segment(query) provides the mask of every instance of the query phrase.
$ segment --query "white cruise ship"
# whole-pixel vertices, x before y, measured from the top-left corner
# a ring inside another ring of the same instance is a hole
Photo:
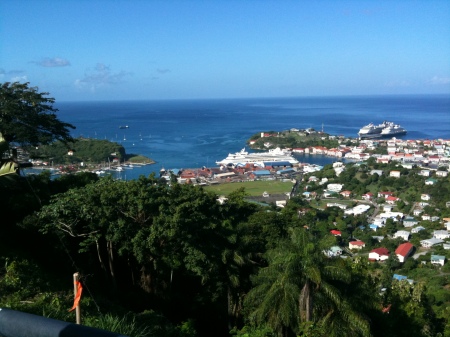
[[[231,153],[224,159],[220,161],[216,161],[216,164],[224,166],[232,165],[232,166],[249,164],[253,164],[263,166],[263,162],[288,162],[293,165],[299,164],[299,161],[295,159],[292,155],[290,151],[279,149],[281,148],[272,149],[267,152],[262,152],[248,153],[244,148],[239,152],[233,154]]]
[[[404,128],[397,124],[393,124],[388,126],[381,131],[381,135],[382,137],[395,136],[403,135],[407,133],[407,132]]]
[[[373,123],[369,123],[368,125],[364,126],[359,130],[358,135],[361,139],[366,138],[373,138],[380,137],[382,130],[389,126],[390,123],[391,125],[391,122],[384,121],[384,122],[378,125],[374,125]]]

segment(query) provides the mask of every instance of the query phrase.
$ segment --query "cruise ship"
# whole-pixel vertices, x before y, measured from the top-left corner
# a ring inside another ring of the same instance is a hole
[[[292,155],[290,151],[285,150],[278,148],[272,149],[267,152],[261,152],[249,153],[244,148],[239,152],[233,154],[231,153],[224,159],[220,161],[216,161],[217,165],[227,166],[229,165],[234,166],[250,164],[256,164],[254,165],[264,166],[263,163],[268,162],[288,162],[293,165],[298,165],[299,161],[295,159]]]
[[[389,126],[390,122],[388,122],[384,121],[384,122],[378,125],[372,124],[374,123],[369,123],[368,125],[364,126],[359,130],[358,134],[359,138],[363,139],[366,138],[375,138],[380,137],[382,130]]]
[[[404,128],[397,124],[393,124],[388,126],[381,131],[381,135],[382,137],[397,136],[403,135],[407,133],[407,132]]]
[[[408,132],[404,128],[399,125],[393,122],[385,121],[377,126],[372,123],[365,126],[359,130],[358,135],[360,139],[382,138],[387,137],[394,136],[398,136],[406,134]]]

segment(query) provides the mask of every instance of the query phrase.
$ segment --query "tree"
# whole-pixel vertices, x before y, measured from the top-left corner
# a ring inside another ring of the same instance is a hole
[[[326,330],[326,336],[341,335],[351,336],[355,335],[366,336],[370,335],[368,320],[352,309],[348,301],[343,297],[338,288],[350,282],[350,273],[343,265],[344,261],[337,259],[326,259],[324,255],[313,241],[305,229],[294,229],[290,239],[267,253],[268,266],[261,269],[255,280],[255,287],[248,293],[245,304],[250,308],[250,320],[257,324],[266,323],[281,336],[288,336],[302,332],[303,323],[312,322],[319,325]]]
[[[156,179],[152,177],[135,180],[128,182],[114,180],[108,176],[93,183],[80,188],[73,188],[64,193],[53,196],[49,205],[44,206],[39,212],[37,225],[43,233],[52,232],[60,235],[62,239],[66,240],[70,238],[79,245],[79,251],[93,253],[89,256],[97,256],[98,262],[106,277],[111,281],[112,289],[116,289],[116,253],[128,260],[134,253],[133,238],[152,223],[152,219],[158,207],[155,199],[164,193],[164,188],[154,184]]]
[[[55,114],[58,110],[53,107],[54,98],[46,97],[49,94],[45,92],[38,92],[38,87],[30,87],[29,83],[9,82],[5,82],[0,87],[0,132],[8,146],[15,144],[24,146],[28,145],[37,146],[43,144],[49,144],[57,139],[67,143],[74,140],[70,135],[70,128],[74,129],[75,126],[60,121]]]

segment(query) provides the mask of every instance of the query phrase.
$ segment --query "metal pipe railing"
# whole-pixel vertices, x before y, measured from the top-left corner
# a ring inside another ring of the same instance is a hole
[[[123,335],[85,326],[43,317],[10,309],[0,308],[0,336],[3,337],[128,337]]]

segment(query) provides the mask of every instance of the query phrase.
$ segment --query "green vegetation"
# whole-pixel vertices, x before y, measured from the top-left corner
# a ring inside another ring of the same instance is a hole
[[[51,105],[55,102],[53,98],[46,97],[47,93],[41,93],[34,87],[29,87],[28,83],[21,84],[17,82],[13,83],[5,82],[0,87],[0,186],[7,184],[11,181],[14,185],[17,174],[20,167],[27,166],[18,162],[17,146],[35,146],[43,144],[49,144],[56,140],[64,142],[68,142],[73,140],[70,134],[70,128],[74,128],[73,125],[59,121],[56,117],[55,113],[57,110]]]
[[[106,140],[89,139],[83,138],[79,138],[71,143],[55,142],[50,144],[31,148],[26,148],[30,158],[36,162],[51,164],[52,163],[61,165],[78,164],[82,163],[85,165],[110,164],[114,163],[117,164],[126,161],[133,163],[148,164],[153,162],[151,159],[141,155],[131,154],[127,154],[124,147],[117,143]]]
[[[351,164],[337,177],[331,164],[318,172],[305,175],[298,190],[316,193],[308,201],[300,194],[289,199],[284,208],[264,207],[247,201],[247,186],[257,186],[254,193],[291,190],[291,183],[280,184],[271,181],[239,184],[235,183],[205,188],[191,184],[178,184],[174,179],[170,185],[152,175],[127,182],[84,172],[51,179],[48,171],[36,176],[23,177],[7,171],[0,176],[1,191],[0,196],[0,306],[73,322],[73,313],[68,312],[73,300],[73,273],[77,271],[86,290],[82,298],[82,323],[135,337],[148,336],[199,337],[208,336],[285,337],[366,336],[401,337],[450,336],[450,262],[450,251],[438,246],[417,259],[410,257],[403,265],[393,252],[402,240],[389,237],[402,227],[400,219],[390,219],[376,233],[369,229],[366,215],[353,216],[338,207],[325,207],[323,192],[328,183],[341,184],[353,194],[349,204],[357,204],[365,192],[391,191],[404,200],[393,208],[410,212],[422,193],[429,193],[433,199],[422,209],[428,214],[442,218],[450,216],[450,177],[439,178],[434,185],[425,185],[417,169],[403,170],[398,163],[378,164],[371,160],[363,164]],[[442,221],[420,221],[426,230],[412,235],[411,241],[416,243],[442,227]],[[385,247],[392,253],[385,262],[368,262],[367,253],[375,247]],[[348,252],[348,244],[354,237],[366,242],[366,247],[359,251]],[[447,256],[447,263],[442,267],[430,264],[430,253]],[[346,259],[326,256],[332,246],[343,248]],[[232,186],[233,190],[220,190],[228,198],[222,205],[217,201],[219,191],[214,189]],[[407,276],[415,282],[393,280],[394,273]],[[394,169],[402,171],[400,178],[392,178],[385,174]],[[386,198],[376,198],[373,204],[380,207]],[[330,229],[340,229],[341,236],[331,235]],[[314,175],[317,181],[328,179],[323,185],[308,179]],[[374,168],[381,170],[383,174],[370,174]],[[373,235],[381,236],[383,241],[374,240]],[[331,200],[338,203],[343,197]]]
[[[139,164],[139,163],[144,164],[150,164],[155,162],[151,159],[147,157],[140,155],[131,154],[127,154],[126,156],[126,160],[132,163]]]
[[[248,182],[222,183],[205,187],[205,191],[210,191],[216,194],[221,195],[228,195],[233,192],[242,188],[245,188],[246,193],[250,196],[261,196],[265,192],[272,194],[281,194],[288,193],[292,190],[293,182],[271,181],[250,181]]]
[[[261,134],[255,134],[248,139],[255,142],[251,148],[260,149],[266,149],[265,143],[269,143],[271,144],[270,148],[280,147],[283,148],[304,148],[312,146],[323,146],[329,148],[334,148],[338,147],[339,143],[338,139],[335,137],[330,137],[329,134],[318,132],[311,130],[307,132],[304,130],[299,131],[267,132],[267,136],[261,138]]]
[[[52,161],[59,164],[67,164],[84,162],[85,163],[99,163],[111,161],[115,158],[118,158],[122,163],[126,155],[124,147],[116,143],[105,140],[78,138],[75,142],[67,144],[61,142],[57,142],[47,145],[27,149],[31,158],[35,160],[39,159],[48,162]]]
[[[67,142],[72,141],[69,128],[75,128],[73,125],[59,121],[54,113],[58,111],[53,107],[54,99],[47,97],[48,93],[40,93],[36,87],[29,87],[29,83],[5,82],[0,86],[0,133],[9,146],[14,145],[26,146],[27,145],[36,146],[44,144],[49,144],[56,140]]]

